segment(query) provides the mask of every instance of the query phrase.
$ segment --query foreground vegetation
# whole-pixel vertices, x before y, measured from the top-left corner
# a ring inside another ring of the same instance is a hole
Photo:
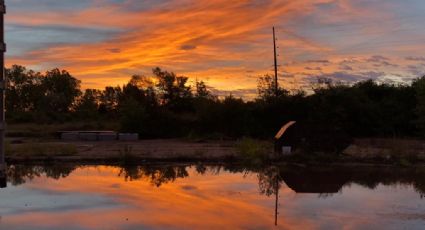
[[[273,79],[268,76],[260,77],[258,87],[258,97],[253,101],[244,101],[231,95],[221,99],[212,94],[204,82],[196,82],[195,86],[188,86],[188,78],[157,68],[153,70],[153,78],[135,75],[124,86],[109,86],[103,90],[91,89],[81,90],[79,81],[66,71],[55,69],[42,74],[16,65],[6,71],[8,80],[6,108],[7,119],[15,126],[15,135],[19,136],[19,126],[24,132],[28,132],[23,123],[37,123],[42,129],[39,133],[48,132],[48,127],[60,127],[64,129],[109,129],[139,133],[142,138],[161,138],[180,137],[218,139],[249,137],[260,139],[270,139],[283,124],[291,120],[295,120],[304,133],[312,137],[310,143],[304,144],[305,148],[316,149],[320,147],[333,153],[335,144],[328,136],[354,138],[364,137],[425,138],[425,77],[416,79],[409,85],[376,83],[370,80],[350,85],[332,82],[328,79],[319,79],[317,83],[312,85],[313,94],[304,92],[290,93],[280,87],[275,95]],[[59,124],[74,124],[74,127]],[[87,126],[77,124],[92,124]]]
[[[75,156],[78,152],[76,146],[72,144],[60,143],[53,143],[31,142],[25,143],[12,145],[9,143],[7,143],[5,149],[7,159],[18,159],[16,158],[27,160],[36,159],[34,158],[43,159],[49,159],[54,160],[58,157],[62,157]]]

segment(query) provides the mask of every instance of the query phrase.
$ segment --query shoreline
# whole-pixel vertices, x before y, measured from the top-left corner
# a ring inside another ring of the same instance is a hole
[[[10,164],[36,164],[53,163],[100,164],[135,164],[158,163],[187,163],[242,164],[251,165],[278,164],[299,165],[304,167],[309,166],[336,166],[341,165],[346,166],[355,165],[353,166],[380,167],[392,166],[401,167],[425,167],[425,161],[418,157],[423,154],[420,150],[417,155],[419,160],[412,160],[403,154],[393,155],[388,155],[389,150],[383,151],[371,151],[375,154],[365,157],[364,151],[359,151],[359,158],[354,153],[341,155],[299,154],[274,158],[273,150],[268,148],[270,142],[254,140],[258,146],[254,144],[253,148],[258,148],[263,152],[242,154],[239,141],[220,140],[197,141],[182,139],[162,139],[131,141],[126,142],[120,141],[73,141],[73,142],[53,140],[46,141],[22,139],[19,141],[15,141],[7,145],[6,162]],[[358,141],[346,149],[360,148]],[[376,146],[366,145],[362,149],[376,149]],[[386,148],[381,146],[381,150]],[[252,141],[248,144],[252,145]]]
[[[266,162],[257,165],[248,163],[243,159],[234,158],[230,159],[201,159],[179,158],[149,158],[151,159],[143,158],[138,158],[134,159],[130,162],[125,162],[121,159],[117,158],[102,159],[96,158],[88,158],[80,159],[58,156],[60,157],[44,157],[22,158],[6,158],[7,165],[43,165],[68,164],[85,166],[86,165],[126,166],[141,166],[149,164],[150,165],[232,165],[237,165],[249,168],[258,168],[275,165],[275,166],[284,167],[314,168],[326,166],[331,168],[335,167],[362,168],[373,168],[377,169],[381,168],[414,169],[425,169],[425,162],[406,165],[402,165],[394,163],[370,162],[355,161],[325,162],[307,162],[303,163],[283,160]]]

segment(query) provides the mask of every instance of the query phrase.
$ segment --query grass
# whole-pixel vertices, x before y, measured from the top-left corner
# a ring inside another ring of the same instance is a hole
[[[257,140],[249,138],[243,138],[236,143],[236,149],[240,157],[244,160],[254,164],[260,164],[268,160],[273,152],[273,149],[271,144],[267,142]]]
[[[400,166],[408,166],[425,161],[425,155],[423,141],[419,140],[409,139],[391,139],[373,138],[367,139],[360,139],[356,140],[356,144],[366,153],[366,159],[370,159],[371,161],[384,162],[388,164],[392,164]]]
[[[201,157],[201,158],[205,156],[205,151],[201,149],[197,149],[196,151],[195,149],[195,156],[200,157]]]
[[[312,152],[298,151],[293,154],[288,156],[284,156],[283,159],[290,162],[299,163],[331,163],[342,159],[336,154],[320,152]]]
[[[214,132],[212,133],[206,132],[208,133],[201,134],[197,132],[193,132],[193,131],[183,138],[189,141],[198,142],[205,142],[213,140],[220,140],[218,141],[233,139],[225,136],[225,135],[218,133]]]
[[[136,157],[133,153],[133,147],[129,145],[125,145],[122,149],[119,150],[119,157],[122,165],[130,165],[134,164]]]
[[[53,143],[48,143],[28,142],[30,143],[25,143],[13,145],[7,143],[5,147],[6,156],[11,157],[43,157],[64,156],[73,156],[78,154],[77,147],[71,144]]]

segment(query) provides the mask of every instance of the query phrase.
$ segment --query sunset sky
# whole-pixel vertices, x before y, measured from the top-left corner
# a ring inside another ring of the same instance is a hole
[[[203,80],[219,94],[232,94],[249,97],[255,94],[258,76],[273,72],[272,26],[276,26],[279,49],[279,74],[281,83],[288,89],[305,88],[319,76],[331,78],[337,81],[351,82],[371,78],[381,81],[409,83],[410,79],[425,75],[425,0],[415,0],[246,0],[231,1],[223,0],[5,0],[8,8],[6,18],[7,66],[18,64],[40,71],[57,67],[66,69],[82,81],[82,88],[101,88],[107,85],[123,84],[134,74],[151,75],[151,69],[157,66],[194,79]]]

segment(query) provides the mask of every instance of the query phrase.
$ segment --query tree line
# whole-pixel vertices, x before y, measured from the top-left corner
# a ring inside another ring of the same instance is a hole
[[[312,94],[301,91],[290,93],[281,87],[276,94],[272,77],[265,76],[258,79],[258,97],[251,101],[245,101],[230,95],[220,99],[214,95],[203,81],[198,81],[192,86],[188,84],[188,78],[157,68],[153,69],[153,78],[134,74],[124,86],[109,86],[102,90],[94,89],[81,90],[80,85],[82,83],[65,70],[54,69],[42,74],[18,65],[6,69],[6,76],[8,80],[6,94],[6,115],[9,122],[16,123],[30,122],[47,123],[85,121],[120,122],[121,131],[138,133],[144,138],[160,138],[194,136],[214,138],[236,138],[244,136],[259,138],[271,138],[286,121],[294,120],[308,128],[311,133],[331,132],[337,130],[352,137],[425,137],[425,76],[414,80],[412,84],[384,84],[368,80],[349,85],[333,82],[328,79],[319,79],[317,83],[312,84]]]

